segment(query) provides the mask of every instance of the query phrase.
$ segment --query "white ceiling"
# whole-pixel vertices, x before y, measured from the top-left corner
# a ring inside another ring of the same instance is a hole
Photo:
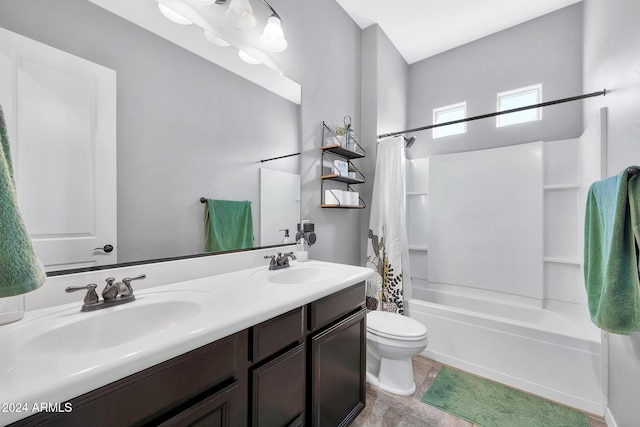
[[[362,29],[377,23],[409,64],[410,64],[491,34],[576,3],[581,0],[336,0]]]

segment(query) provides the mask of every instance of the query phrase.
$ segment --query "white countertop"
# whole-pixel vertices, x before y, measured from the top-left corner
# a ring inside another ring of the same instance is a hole
[[[264,266],[136,291],[136,301],[92,312],[79,313],[83,298],[79,295],[78,302],[27,312],[21,321],[0,327],[0,425],[4,425],[32,415],[34,405],[62,403],[90,391],[200,347],[338,291],[371,277],[373,271],[367,268],[317,261],[293,262],[289,270],[316,269],[329,269],[331,273],[306,284],[292,283],[274,283],[269,279],[284,270],[270,271]],[[161,317],[145,316],[145,306],[179,300],[185,303],[176,305],[178,320]],[[55,334],[48,336],[34,347],[33,338],[40,338],[53,330],[72,323],[74,328],[64,329],[74,334],[72,349],[56,345]],[[130,334],[131,340],[123,344],[109,345],[109,337],[114,331],[117,327],[117,334]],[[138,328],[156,324],[158,328],[152,333],[138,334]],[[117,324],[112,319],[119,321],[126,319],[132,330]],[[46,351],[35,351],[45,345]],[[139,313],[130,320],[130,313]]]

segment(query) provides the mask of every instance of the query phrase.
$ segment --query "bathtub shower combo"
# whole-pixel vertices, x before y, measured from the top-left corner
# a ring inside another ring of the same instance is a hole
[[[603,414],[606,404],[606,335],[590,323],[582,274],[584,206],[589,185],[602,177],[606,112],[604,108],[580,138],[549,142],[538,142],[410,160],[407,169],[407,208],[412,280],[407,308],[408,316],[426,325],[429,331],[429,345],[421,354],[430,358],[592,413]]]

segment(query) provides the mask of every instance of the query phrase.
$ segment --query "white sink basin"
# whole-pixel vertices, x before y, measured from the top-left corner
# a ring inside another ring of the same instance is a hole
[[[52,325],[40,334],[27,341],[22,349],[29,354],[37,355],[41,354],[50,357],[54,354],[59,355],[78,354],[101,350],[134,341],[151,334],[155,334],[165,330],[197,315],[202,309],[201,305],[194,301],[165,301],[161,300],[152,302],[140,301],[135,301],[115,307],[108,308],[90,313],[78,313]]]
[[[16,343],[16,352],[30,359],[47,358],[66,358],[104,350],[130,343],[161,333],[180,332],[180,326],[188,324],[199,316],[203,309],[209,294],[201,292],[150,292],[139,295],[135,301],[90,312],[80,312],[81,301],[76,306],[59,311],[42,318],[32,324],[25,324],[20,343]]]
[[[328,265],[324,265],[311,262],[309,264],[298,262],[288,267],[278,270],[260,269],[252,275],[261,280],[263,279],[270,283],[281,284],[298,284],[303,285],[308,284],[312,284],[329,280],[333,278],[337,275],[337,270]]]
[[[336,274],[330,268],[317,266],[304,267],[299,265],[296,265],[285,269],[274,271],[272,275],[268,276],[267,280],[273,283],[286,284],[307,284],[319,282],[330,278]]]

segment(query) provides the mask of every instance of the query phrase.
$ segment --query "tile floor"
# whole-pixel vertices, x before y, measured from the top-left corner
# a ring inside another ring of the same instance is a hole
[[[355,427],[477,427],[472,423],[462,419],[424,403],[420,400],[422,396],[430,386],[438,372],[442,368],[442,364],[417,355],[413,360],[414,370],[414,377],[417,389],[413,396],[399,396],[388,393],[367,383],[366,407],[351,425]],[[600,417],[588,414],[591,427],[607,427],[605,421]]]

